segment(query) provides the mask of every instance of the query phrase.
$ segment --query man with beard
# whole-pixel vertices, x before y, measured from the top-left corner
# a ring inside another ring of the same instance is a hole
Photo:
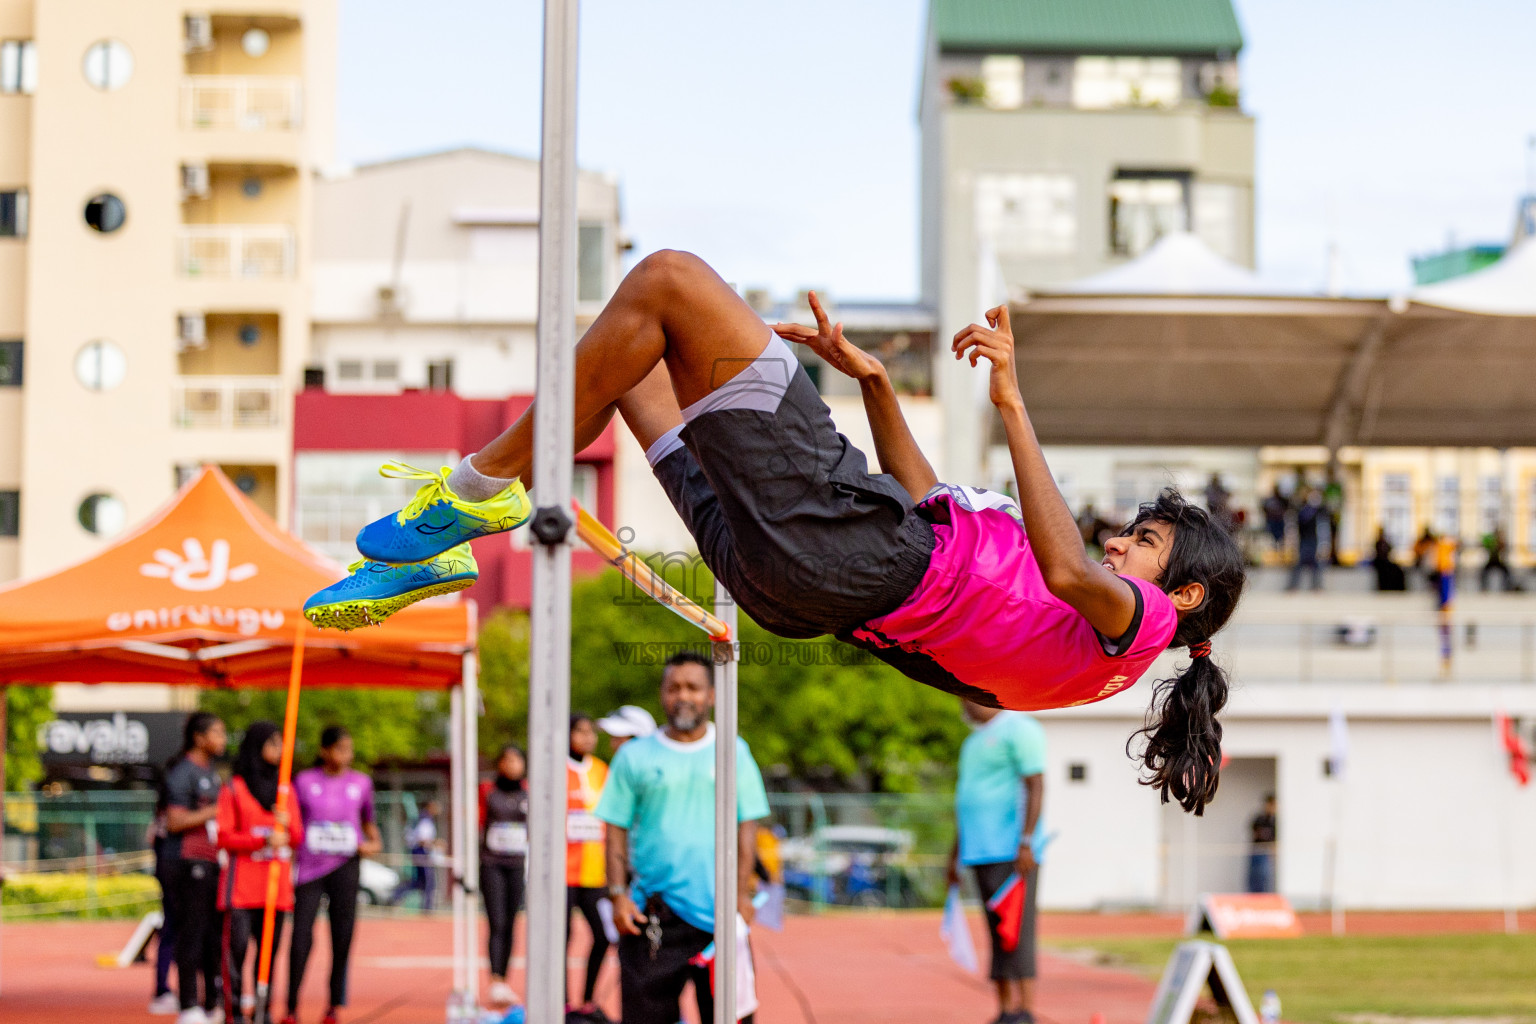
[[[631,740],[616,754],[596,814],[606,825],[606,873],[618,932],[624,1024],[674,1024],[681,1017],[679,1002],[685,982],[693,980],[700,1020],[714,1019],[709,968],[690,963],[714,940],[715,788],[715,733],[709,718],[715,696],[712,662],[691,650],[671,657],[663,669],[660,698],[667,724],[651,735]],[[756,821],[770,813],[760,773],[745,742],[737,738],[738,913],[751,923]],[[633,885],[619,884],[633,872]]]

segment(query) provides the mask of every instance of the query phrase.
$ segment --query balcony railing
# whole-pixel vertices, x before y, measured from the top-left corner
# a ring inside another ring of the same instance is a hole
[[[301,88],[298,78],[277,76],[192,76],[184,79],[182,86],[182,123],[184,128],[201,131],[293,131],[301,126]]]
[[[184,429],[227,428],[241,429],[279,426],[284,390],[281,377],[272,376],[249,376],[219,377],[186,376],[177,379],[173,389],[173,425]]]
[[[250,279],[278,280],[292,277],[295,260],[295,241],[293,229],[282,225],[188,225],[180,229],[178,251],[179,274],[186,277],[219,280]]]

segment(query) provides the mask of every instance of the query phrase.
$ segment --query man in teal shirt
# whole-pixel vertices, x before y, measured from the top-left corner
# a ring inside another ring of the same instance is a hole
[[[1004,711],[963,701],[963,712],[975,728],[961,748],[956,796],[957,838],[949,864],[950,883],[959,883],[959,865],[972,867],[983,901],[990,899],[1011,874],[1017,873],[1026,885],[1023,918],[1017,948],[1004,950],[997,930],[1001,919],[989,909],[986,914],[992,941],[991,978],[996,986],[1000,1012],[992,1024],[1033,1024],[1036,906],[1043,841],[1041,824],[1046,749],[1043,730],[1036,719],[1022,712]]]
[[[714,940],[715,800],[715,734],[709,716],[714,704],[713,663],[695,652],[683,652],[670,658],[664,666],[660,694],[667,725],[648,736],[629,741],[615,756],[595,814],[606,823],[607,877],[618,931],[624,1024],[674,1024],[680,1017],[679,999],[686,980],[693,980],[701,1021],[714,1019],[709,971],[689,963]],[[769,814],[762,776],[745,742],[737,738],[738,912],[751,923],[756,820]],[[632,873],[632,886],[621,884]]]

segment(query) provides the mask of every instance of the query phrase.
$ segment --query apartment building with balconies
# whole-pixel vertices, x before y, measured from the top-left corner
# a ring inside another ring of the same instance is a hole
[[[336,23],[334,0],[261,0],[193,5],[156,0],[0,0],[0,580],[45,573],[89,554],[111,535],[151,512],[200,463],[217,463],[264,509],[286,521],[290,503],[293,396],[301,384],[309,345],[309,228],[315,167],[330,162]]]

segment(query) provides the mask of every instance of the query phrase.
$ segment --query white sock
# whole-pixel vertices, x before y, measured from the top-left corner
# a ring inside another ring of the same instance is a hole
[[[465,456],[458,466],[451,473],[448,480],[448,487],[462,499],[474,502],[484,501],[494,496],[515,482],[516,478],[498,478],[485,475],[472,466],[471,456]]]

